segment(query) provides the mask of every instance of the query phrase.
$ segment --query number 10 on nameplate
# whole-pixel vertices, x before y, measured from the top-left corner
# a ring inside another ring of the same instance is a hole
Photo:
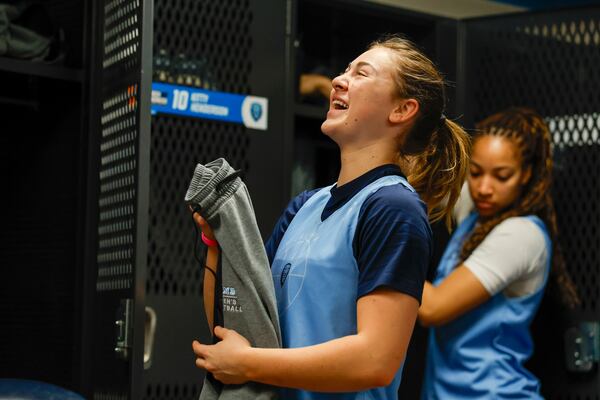
[[[212,91],[184,86],[161,83],[152,83],[152,106],[151,111],[152,115],[159,114],[168,114],[224,121],[241,124],[249,128],[261,130],[268,130],[268,98]]]

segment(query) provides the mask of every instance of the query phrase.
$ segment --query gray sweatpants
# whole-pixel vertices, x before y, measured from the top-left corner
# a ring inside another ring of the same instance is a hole
[[[256,221],[250,197],[245,185],[239,177],[232,179],[227,177],[235,172],[224,159],[220,158],[205,165],[198,164],[185,197],[186,203],[202,207],[200,213],[212,228],[220,247],[220,263],[215,290],[215,306],[214,323],[236,331],[249,340],[253,347],[272,348],[281,347],[281,337],[274,288],[268,260]],[[208,374],[200,396],[201,400],[221,399],[270,399],[277,398],[277,391],[274,387],[253,382],[242,385],[223,385]]]

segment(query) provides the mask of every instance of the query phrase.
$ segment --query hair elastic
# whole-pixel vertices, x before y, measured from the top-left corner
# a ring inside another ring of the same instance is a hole
[[[208,238],[203,231],[201,234],[201,238],[204,244],[208,246],[209,247],[214,247],[218,246],[218,242],[215,240]]]

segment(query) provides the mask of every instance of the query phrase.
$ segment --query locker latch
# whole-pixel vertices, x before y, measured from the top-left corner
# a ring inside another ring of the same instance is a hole
[[[132,321],[133,303],[132,299],[122,299],[117,310],[115,323],[116,339],[115,352],[118,358],[125,360],[129,358],[131,346],[132,332]]]
[[[578,326],[570,328],[565,335],[566,364],[569,371],[574,372],[587,372],[591,371],[593,367],[600,359],[600,322],[594,321],[580,322]]]

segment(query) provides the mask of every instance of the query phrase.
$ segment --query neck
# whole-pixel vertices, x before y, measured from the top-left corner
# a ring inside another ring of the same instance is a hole
[[[340,148],[341,163],[341,167],[337,183],[338,187],[343,185],[353,180],[367,172],[379,166],[387,164],[397,164],[397,154],[393,147],[388,143],[383,143],[379,142],[358,148]]]

